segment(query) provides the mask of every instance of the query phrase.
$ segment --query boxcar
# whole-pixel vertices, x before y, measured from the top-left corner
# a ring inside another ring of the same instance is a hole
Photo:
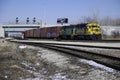
[[[54,27],[50,27],[46,28],[46,38],[52,38],[50,39],[54,38],[58,38],[60,34],[60,30],[63,28],[60,26],[56,26]]]
[[[33,37],[36,38],[40,38],[40,29],[34,29],[34,32]]]
[[[34,29],[30,29],[32,30],[29,30],[29,38],[33,38],[34,33]]]
[[[41,28],[40,31],[40,38],[46,38],[46,28]]]
[[[28,30],[24,32],[24,35],[26,39],[28,36]]]

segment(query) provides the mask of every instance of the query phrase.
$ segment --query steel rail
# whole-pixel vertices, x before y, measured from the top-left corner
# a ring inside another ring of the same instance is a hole
[[[78,44],[80,45],[74,44],[69,44],[59,43],[61,44],[57,43],[40,43],[43,44],[48,44],[61,45],[74,46],[82,47],[86,47],[97,48],[110,49],[118,49],[119,51],[120,47],[114,47],[104,46],[100,46],[90,45],[86,45]]]

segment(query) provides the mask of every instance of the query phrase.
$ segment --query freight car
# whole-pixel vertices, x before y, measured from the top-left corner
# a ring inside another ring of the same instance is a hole
[[[63,26],[55,26],[51,27],[45,27],[38,29],[33,29],[22,32],[24,33],[24,37],[27,38],[33,38],[46,39],[58,39],[60,35],[60,32]]]
[[[24,32],[25,38],[39,38],[44,39],[42,38],[47,39],[78,39],[76,40],[81,39],[85,39],[100,40],[101,38],[101,31],[100,26],[96,23],[81,23],[83,24],[78,24],[66,26],[60,26],[46,27],[38,29],[36,29],[28,30]]]

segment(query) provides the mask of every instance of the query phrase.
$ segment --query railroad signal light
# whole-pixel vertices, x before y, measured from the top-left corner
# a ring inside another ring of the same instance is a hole
[[[30,20],[29,21],[29,17],[27,17],[26,24],[28,24]]]
[[[36,21],[36,18],[34,16],[33,21],[33,25]]]
[[[19,21],[17,16],[16,19],[16,24],[18,24],[18,20]]]

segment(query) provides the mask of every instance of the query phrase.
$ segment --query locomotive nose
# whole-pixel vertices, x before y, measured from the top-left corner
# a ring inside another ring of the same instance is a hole
[[[97,28],[94,30],[98,32],[100,30]]]

